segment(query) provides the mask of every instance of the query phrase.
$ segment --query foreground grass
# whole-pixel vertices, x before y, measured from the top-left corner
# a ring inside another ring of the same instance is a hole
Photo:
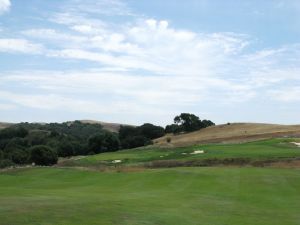
[[[0,172],[0,225],[53,225],[139,225],[143,224],[180,225],[254,225],[293,225],[300,224],[300,170],[294,169],[252,168],[185,168],[159,169],[128,173],[121,173],[86,171],[71,169],[45,168],[33,168],[4,172]]]
[[[159,160],[181,160],[185,161],[192,160],[215,159],[238,158],[244,158],[252,160],[273,160],[300,157],[300,148],[290,143],[299,140],[286,138],[284,139],[275,139],[245,143],[237,144],[210,144],[179,148],[150,148],[140,149],[124,150],[116,152],[98,154],[74,160],[69,160],[64,163],[64,165],[75,166],[111,165],[113,160],[123,160],[120,164],[124,165],[144,163]],[[205,154],[189,154],[196,150],[204,150]]]

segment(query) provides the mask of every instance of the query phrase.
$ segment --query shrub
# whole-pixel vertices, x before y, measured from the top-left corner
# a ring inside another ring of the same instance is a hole
[[[168,142],[166,143],[170,143],[171,141],[171,137],[167,137],[166,141]]]
[[[155,126],[155,125],[148,123],[146,123],[141,126],[137,128],[139,132],[138,132],[139,134],[144,136],[149,139],[153,139],[161,137],[165,134],[164,128],[159,126]]]
[[[128,137],[122,140],[121,145],[122,143],[122,148],[133,148],[145,146],[153,143],[152,142],[150,139],[149,139],[141,135],[136,136]]]
[[[31,161],[35,163],[37,165],[44,165],[48,166],[51,165],[56,164],[58,160],[58,156],[56,151],[55,151],[51,148],[47,146],[42,145],[38,145],[31,148]]]
[[[61,157],[68,157],[74,155],[74,148],[72,144],[68,140],[64,140],[63,142],[58,145],[58,155]]]
[[[29,162],[29,158],[30,158],[29,152],[23,149],[17,148],[19,149],[14,149],[11,153],[10,151],[11,159],[12,161],[17,164],[25,164]]]
[[[7,159],[2,159],[4,160],[0,160],[0,168],[4,168],[9,167],[14,165],[14,164],[11,160]]]

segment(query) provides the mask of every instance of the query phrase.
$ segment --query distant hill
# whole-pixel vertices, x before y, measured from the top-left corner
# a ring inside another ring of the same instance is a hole
[[[168,134],[163,137],[154,140],[154,145],[164,147],[176,147],[192,145],[202,143],[235,143],[258,140],[277,137],[300,137],[300,125],[280,125],[272,124],[250,123],[233,123],[231,124],[226,124],[214,126],[199,130],[194,132],[175,135],[171,134]],[[171,139],[170,143],[167,142],[167,139]]]
[[[93,120],[77,120],[83,123],[92,124],[99,124],[103,126],[103,129],[110,130],[108,131],[114,132],[118,132],[120,128],[121,125],[134,126],[132,125],[123,124],[115,123],[111,123],[99,121]],[[0,129],[6,128],[11,126],[15,124],[15,123],[0,122]],[[70,121],[67,123],[71,123],[75,121]],[[45,123],[40,123],[40,122],[37,124],[47,124]]]
[[[111,123],[99,121],[93,120],[78,120],[83,123],[95,124],[99,124],[103,126],[103,128],[112,132],[118,132],[120,128],[121,125],[126,126],[124,125],[129,126],[134,126],[132,125],[123,124],[115,123]]]
[[[0,129],[6,128],[9,127],[13,125],[13,123],[0,122]]]

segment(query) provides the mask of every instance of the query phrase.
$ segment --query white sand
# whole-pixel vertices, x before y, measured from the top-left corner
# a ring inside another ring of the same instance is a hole
[[[204,150],[196,150],[193,152],[189,154],[203,154],[204,152]]]
[[[121,163],[123,161],[121,160],[113,160],[112,163]]]
[[[300,147],[300,143],[296,142],[290,142],[293,144],[297,146],[298,147]]]

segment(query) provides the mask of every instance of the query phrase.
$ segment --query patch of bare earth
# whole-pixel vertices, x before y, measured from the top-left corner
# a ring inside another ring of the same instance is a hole
[[[289,160],[281,161],[271,163],[267,165],[267,166],[279,168],[300,168],[300,159],[293,159]]]

